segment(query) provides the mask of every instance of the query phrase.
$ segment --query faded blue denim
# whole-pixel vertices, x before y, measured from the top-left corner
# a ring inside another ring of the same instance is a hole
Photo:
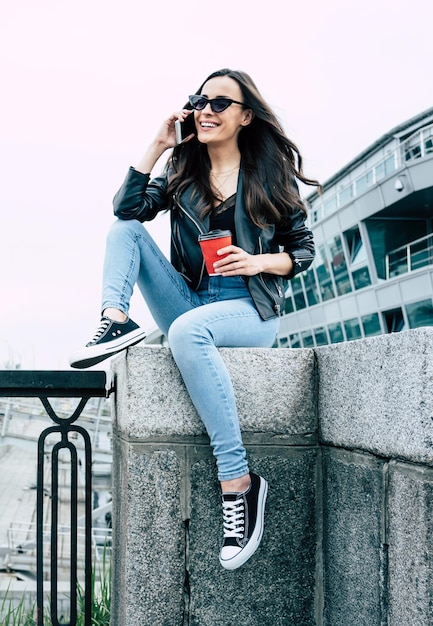
[[[219,481],[243,477],[249,471],[241,435],[232,383],[218,347],[271,347],[278,331],[278,317],[263,321],[257,311],[242,277],[205,277],[195,293],[163,254],[142,224],[136,220],[118,220],[113,225],[108,236],[103,281],[102,311],[108,307],[114,307],[128,314],[133,287],[137,284],[158,327],[167,336],[174,359],[180,371],[192,401],[205,425],[217,463]]]

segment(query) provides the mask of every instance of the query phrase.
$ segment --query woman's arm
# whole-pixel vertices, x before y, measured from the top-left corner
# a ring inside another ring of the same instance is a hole
[[[173,114],[164,121],[156,136],[149,146],[135,169],[131,166],[121,187],[113,199],[114,214],[121,219],[137,219],[142,222],[152,220],[159,211],[166,208],[166,197],[167,179],[165,174],[150,181],[150,174],[157,161],[167,149],[173,148],[176,144],[175,127],[175,121],[179,119],[184,120],[192,111],[181,111]]]
[[[293,272],[294,266],[289,254],[285,252],[275,253],[269,253],[253,255],[247,253],[241,248],[232,245],[217,251],[220,255],[229,255],[214,264],[215,271],[225,276],[232,276],[237,275],[252,276],[261,273],[267,273],[281,276],[285,276],[289,275]]]
[[[154,139],[146,151],[139,163],[135,169],[140,172],[145,174],[150,173],[158,160],[167,149],[170,149],[175,147],[177,143],[176,139],[175,124],[176,120],[184,121],[192,112],[191,110],[185,110],[173,113],[170,117],[165,120]],[[185,140],[188,141],[189,137]]]
[[[290,219],[283,229],[279,228],[276,229],[274,242],[278,244],[283,251],[253,255],[249,254],[239,247],[229,246],[219,251],[223,255],[229,255],[215,264],[215,270],[226,276],[242,275],[251,276],[261,273],[267,273],[282,276],[289,279],[308,268],[314,259],[315,253],[313,234],[305,225],[305,214],[299,209]]]

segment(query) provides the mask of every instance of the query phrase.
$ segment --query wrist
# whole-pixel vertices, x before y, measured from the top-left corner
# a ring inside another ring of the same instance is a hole
[[[272,273],[271,263],[272,259],[272,255],[268,253],[264,253],[260,255],[259,254],[258,263],[260,273]]]
[[[288,253],[284,252],[277,253],[269,253],[260,255],[261,259],[260,264],[262,267],[261,272],[268,273],[280,276],[285,276],[289,275],[292,271],[293,267],[293,263]]]
[[[167,148],[167,146],[155,140],[148,148],[139,163],[135,169],[143,173],[150,173],[154,166],[158,160],[160,158]]]

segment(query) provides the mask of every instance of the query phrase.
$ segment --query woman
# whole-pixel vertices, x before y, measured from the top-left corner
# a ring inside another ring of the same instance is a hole
[[[130,298],[136,282],[161,332],[167,336],[172,353],[193,402],[206,427],[217,463],[222,492],[224,538],[220,556],[221,565],[227,569],[237,569],[255,552],[262,538],[267,481],[249,471],[240,431],[232,384],[217,347],[271,347],[276,337],[286,281],[309,266],[315,256],[312,234],[305,226],[305,210],[298,192],[296,178],[308,185],[318,184],[302,175],[302,158],[296,147],[284,134],[276,117],[261,96],[251,78],[243,72],[224,69],[210,75],[181,111],[173,114],[165,121],[137,167],[130,169],[122,186],[114,198],[114,213],[119,218],[109,233],[104,271],[101,323],[93,339],[70,358],[71,367],[88,367],[143,339],[145,334],[128,316]],[[167,208],[170,212],[172,236],[171,263],[166,259],[142,225]],[[214,271],[207,273],[198,239],[199,235],[217,229],[231,230],[232,244],[218,250],[219,260],[214,263]],[[173,151],[162,175],[151,180],[150,174],[159,157],[170,147]],[[175,120],[181,121],[185,140],[176,145]]]

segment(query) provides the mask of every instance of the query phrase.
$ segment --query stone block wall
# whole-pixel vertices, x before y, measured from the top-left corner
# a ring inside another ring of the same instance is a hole
[[[217,562],[222,530],[220,496],[213,457],[202,425],[190,401],[168,348],[134,346],[113,362],[116,385],[113,434],[113,581],[112,626],[277,626],[281,625],[312,626],[425,626],[433,624],[433,508],[433,367],[432,363],[433,329],[418,330],[311,350],[221,349],[233,379],[241,424],[252,470],[264,475],[270,484],[263,541],[256,554],[241,569],[227,573]]]
[[[384,626],[431,626],[433,622],[433,369],[433,329],[425,328],[317,349],[319,439],[323,455],[323,521],[324,603],[323,624],[331,626]]]

